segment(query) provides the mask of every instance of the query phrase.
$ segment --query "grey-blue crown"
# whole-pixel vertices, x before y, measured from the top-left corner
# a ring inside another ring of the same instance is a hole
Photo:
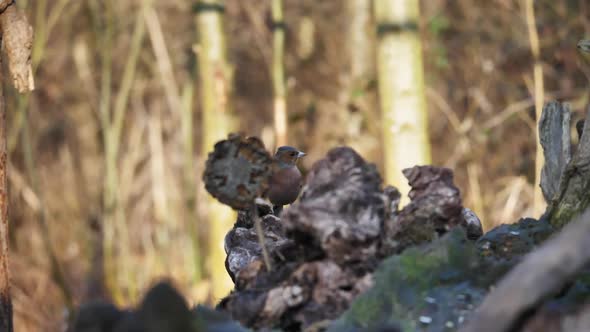
[[[278,148],[277,151],[278,152],[294,151],[298,152],[300,151],[295,148],[291,146],[282,146]]]

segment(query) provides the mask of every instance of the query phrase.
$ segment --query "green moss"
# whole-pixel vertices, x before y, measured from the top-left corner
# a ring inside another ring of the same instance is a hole
[[[469,299],[477,299],[485,293],[485,289],[472,289],[468,281],[477,266],[477,252],[474,244],[466,240],[463,230],[458,228],[425,247],[407,249],[402,254],[385,259],[374,275],[375,284],[373,288],[353,302],[350,308],[328,331],[350,330],[352,324],[359,328],[370,330],[379,324],[390,322],[398,322],[404,331],[424,330],[419,320],[420,316],[439,317],[436,322],[443,325],[424,325],[425,330],[434,331],[445,324],[448,318],[458,314],[456,292],[463,294],[470,294]]]
[[[375,297],[367,297],[360,301],[350,308],[352,314],[347,317],[349,322],[362,327],[366,327],[372,322],[379,318],[380,314],[379,310],[387,305],[384,303],[383,298]]]
[[[560,204],[556,209],[551,215],[550,219],[553,226],[557,228],[560,228],[567,224],[579,211],[574,211],[574,207],[566,204]]]

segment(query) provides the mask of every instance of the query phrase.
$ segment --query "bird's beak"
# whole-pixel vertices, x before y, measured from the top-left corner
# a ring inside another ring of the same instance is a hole
[[[298,154],[298,156],[296,157],[300,158],[305,156],[306,154],[306,153],[299,151]]]

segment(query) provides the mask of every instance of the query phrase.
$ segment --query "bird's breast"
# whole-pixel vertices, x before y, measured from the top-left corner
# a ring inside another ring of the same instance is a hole
[[[270,178],[269,184],[269,188],[267,196],[273,205],[285,205],[290,204],[296,200],[300,192],[302,185],[302,175],[296,166],[294,167],[279,169],[274,172]]]

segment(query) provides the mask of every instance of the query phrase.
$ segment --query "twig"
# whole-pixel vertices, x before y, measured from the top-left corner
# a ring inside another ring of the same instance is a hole
[[[148,143],[150,151],[150,164],[151,178],[152,196],[154,207],[155,217],[165,224],[172,221],[168,205],[168,195],[166,185],[165,159],[164,154],[164,145],[162,139],[162,132],[161,115],[157,107],[153,107],[150,113],[148,123]],[[165,241],[167,229],[161,229],[156,232],[156,238],[158,241],[158,245],[165,246]]]
[[[145,35],[145,14],[150,7],[153,0],[143,0],[141,10],[136,17],[136,22],[132,38],[130,51],[124,70],[121,82],[121,87],[115,101],[114,108],[114,117],[112,126],[113,133],[112,133],[114,142],[119,142],[123,125],[123,122],[127,107],[130,91],[135,78],[135,74],[142,43]]]
[[[14,169],[9,172],[8,176],[10,181],[11,187],[18,196],[18,194],[22,195],[23,200],[29,207],[34,213],[38,213],[41,208],[41,203],[38,196],[30,186],[26,182],[23,175],[22,175],[16,170]]]
[[[172,112],[177,112],[180,108],[179,92],[178,85],[175,80],[171,62],[167,47],[164,38],[158,16],[155,10],[150,6],[145,13],[145,18],[149,33],[149,35],[156,58],[159,71],[162,78],[162,83],[167,99],[169,107]]]
[[[272,266],[269,253],[266,247],[264,235],[260,217],[257,210],[256,204],[253,204],[251,210],[252,218],[254,218],[254,223],[256,232],[258,239],[258,241],[262,251],[264,261],[268,272],[272,271]]]
[[[436,90],[429,87],[426,87],[425,91],[428,98],[435,103],[438,108],[448,120],[456,134],[461,134],[465,131],[462,130],[462,123],[461,121],[451,107],[446,101]]]
[[[256,2],[243,1],[239,1],[237,4],[239,5],[246,15],[247,18],[251,23],[253,27],[253,37],[256,47],[259,52],[261,56],[262,61],[266,68],[270,68],[270,56],[268,46],[266,39],[266,30],[265,24],[261,15],[256,10],[253,6]]]

